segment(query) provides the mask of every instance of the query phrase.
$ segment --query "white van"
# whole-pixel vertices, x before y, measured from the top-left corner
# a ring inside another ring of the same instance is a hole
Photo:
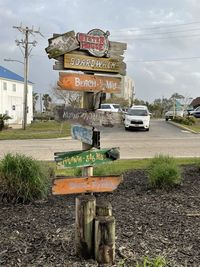
[[[145,131],[149,131],[150,119],[150,114],[148,110],[147,106],[137,105],[135,105],[128,109],[128,110],[125,114],[125,121],[124,119],[125,130],[137,128],[141,128],[147,130]]]

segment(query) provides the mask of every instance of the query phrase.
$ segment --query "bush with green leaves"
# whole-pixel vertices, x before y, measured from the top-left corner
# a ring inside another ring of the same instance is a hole
[[[151,259],[149,257],[145,256],[144,258],[135,264],[130,266],[131,265],[127,266],[125,262],[125,261],[120,262],[118,265],[118,267],[167,267],[167,263],[164,257],[159,256],[155,258]]]
[[[155,188],[167,188],[175,186],[181,183],[181,171],[174,159],[175,158],[165,155],[156,155],[150,162],[148,170],[148,177],[150,185],[154,187]]]
[[[40,199],[47,197],[49,190],[50,180],[50,176],[53,175],[49,168],[43,164],[31,158],[24,155],[18,154],[14,155],[9,153],[1,160],[0,165],[0,195],[3,200],[9,202],[25,203]]]

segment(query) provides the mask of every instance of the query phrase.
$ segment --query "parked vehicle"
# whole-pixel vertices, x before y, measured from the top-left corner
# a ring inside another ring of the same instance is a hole
[[[150,119],[150,112],[149,112],[147,107],[146,106],[136,105],[128,109],[128,110],[125,114],[125,121],[124,119],[125,130],[131,129],[137,129],[141,128],[147,130],[145,131],[149,131]]]
[[[183,117],[184,115],[184,111],[183,110],[179,110],[173,111],[175,110],[169,110],[171,111],[167,111],[165,114],[165,120],[168,121],[170,119],[172,119],[176,116]]]
[[[106,104],[101,104],[100,109],[98,109],[98,111],[109,112],[117,112],[121,111],[121,108],[119,104],[115,104],[105,103]]]
[[[191,115],[197,118],[200,118],[200,106],[198,107],[192,111],[190,112],[190,116]]]

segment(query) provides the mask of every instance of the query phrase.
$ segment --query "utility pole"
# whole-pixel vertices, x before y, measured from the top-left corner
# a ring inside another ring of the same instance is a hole
[[[42,35],[39,30],[34,30],[32,26],[32,29],[31,29],[27,27],[18,26],[14,26],[12,27],[18,30],[24,34],[24,39],[20,40],[22,41],[17,40],[15,41],[17,46],[19,46],[22,53],[24,57],[24,88],[23,107],[23,116],[22,127],[25,131],[26,130],[27,122],[27,118],[28,108],[27,104],[28,86],[28,69],[29,59],[30,53],[33,47],[36,46],[37,42],[36,41],[30,42],[29,41],[29,35],[32,34],[32,35],[36,33]],[[23,47],[24,51],[21,49],[21,45]]]

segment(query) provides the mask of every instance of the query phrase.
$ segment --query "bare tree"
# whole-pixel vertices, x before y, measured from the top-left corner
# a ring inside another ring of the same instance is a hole
[[[81,97],[82,99],[82,94],[77,92],[74,92],[66,90],[60,89],[60,87],[56,85],[55,84],[52,88],[52,94],[55,99],[59,100],[66,106],[68,105],[74,107],[80,107]]]

